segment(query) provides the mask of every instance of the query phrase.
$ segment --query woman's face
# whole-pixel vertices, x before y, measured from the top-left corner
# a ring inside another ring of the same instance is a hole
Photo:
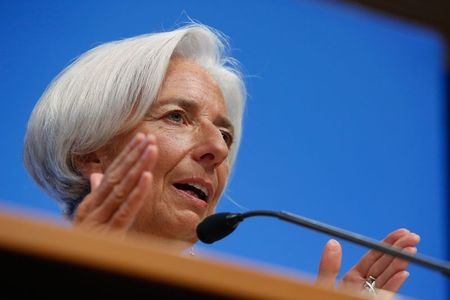
[[[132,227],[134,231],[149,233],[168,238],[192,242],[196,240],[195,227],[202,219],[213,212],[226,183],[229,172],[228,154],[233,138],[233,128],[228,118],[225,103],[221,90],[213,81],[210,75],[199,65],[185,59],[173,59],[170,64],[163,84],[158,96],[144,120],[139,124],[135,130],[118,141],[116,147],[121,148],[138,132],[156,135],[159,154],[153,173],[152,196],[145,203]]]

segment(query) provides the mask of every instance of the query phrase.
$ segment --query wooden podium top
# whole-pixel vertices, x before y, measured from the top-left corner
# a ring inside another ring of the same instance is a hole
[[[298,278],[271,273],[262,269],[233,265],[227,262],[195,257],[182,256],[169,249],[158,241],[136,237],[121,240],[113,237],[98,236],[90,233],[54,225],[40,221],[0,213],[0,255],[3,274],[7,274],[7,279],[1,281],[2,290],[19,295],[55,294],[61,296],[79,294],[85,296],[125,295],[129,299],[133,299],[137,296],[159,296],[151,299],[294,299],[353,299],[366,299],[339,291],[325,289],[302,281]],[[57,288],[62,288],[64,292],[56,292]]]

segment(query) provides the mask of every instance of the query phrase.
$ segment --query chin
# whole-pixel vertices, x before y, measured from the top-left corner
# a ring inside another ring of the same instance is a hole
[[[159,237],[166,239],[183,241],[185,242],[194,243],[198,240],[196,232],[196,226],[205,218],[192,211],[185,212],[171,219],[168,217],[155,222],[155,218],[150,222],[142,220],[136,220],[131,229],[136,232]]]

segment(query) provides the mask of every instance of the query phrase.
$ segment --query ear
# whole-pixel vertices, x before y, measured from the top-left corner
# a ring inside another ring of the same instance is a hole
[[[105,171],[104,165],[102,162],[102,156],[97,152],[93,152],[88,154],[76,156],[74,159],[74,162],[75,166],[78,170],[83,176],[84,177],[89,179],[93,173],[99,173],[103,174]]]

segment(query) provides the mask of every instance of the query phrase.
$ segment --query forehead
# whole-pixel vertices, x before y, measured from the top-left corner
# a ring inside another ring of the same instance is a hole
[[[171,99],[184,99],[194,101],[203,106],[216,109],[219,113],[227,115],[227,112],[224,97],[220,88],[215,82],[210,74],[200,65],[190,60],[182,58],[173,58],[170,63],[164,80],[156,102],[165,102]]]

